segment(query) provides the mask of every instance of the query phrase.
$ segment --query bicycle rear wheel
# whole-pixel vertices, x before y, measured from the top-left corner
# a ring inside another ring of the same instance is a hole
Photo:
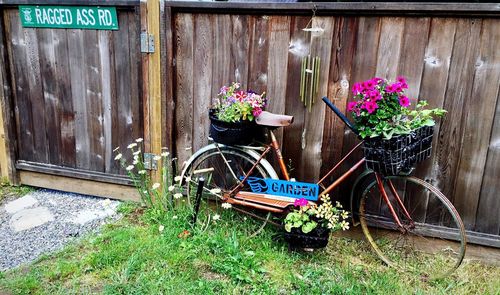
[[[379,257],[387,264],[398,269],[416,271],[431,279],[442,278],[452,273],[461,263],[465,255],[466,241],[465,229],[460,217],[450,201],[436,188],[420,179],[414,177],[390,176],[383,179],[383,185],[389,200],[402,226],[397,224],[382,196],[376,180],[372,181],[364,190],[360,199],[359,210],[359,219],[365,236]],[[400,206],[394,194],[398,195],[404,207]]]
[[[238,185],[240,181],[256,162],[255,158],[241,150],[225,146],[221,146],[217,148],[210,149],[200,155],[185,169],[184,178],[186,180],[184,187],[189,203],[193,204],[196,191],[197,180],[203,176],[205,182],[200,202],[200,207],[198,211],[197,223],[203,230],[212,224],[223,222],[230,222],[232,226],[245,225],[243,229],[251,236],[257,234],[266,224],[270,218],[270,213],[238,206],[232,205],[230,210],[224,209],[224,203],[223,199],[225,194],[229,192]],[[265,178],[277,174],[273,171],[268,171],[267,168],[259,163],[255,168],[250,176]],[[247,220],[239,214],[233,214],[237,211],[254,217],[253,220]],[[246,183],[241,190],[251,191]]]

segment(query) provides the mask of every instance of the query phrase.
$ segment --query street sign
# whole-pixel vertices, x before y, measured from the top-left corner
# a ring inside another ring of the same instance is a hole
[[[19,11],[21,22],[23,27],[46,28],[62,28],[85,29],[114,30],[118,30],[118,23],[116,9],[115,7],[83,6],[46,6],[24,5],[19,5]]]
[[[304,198],[311,201],[317,201],[318,199],[319,188],[318,184],[292,181],[288,181],[268,178],[264,179],[256,177],[249,177],[247,181],[253,193],[261,193],[278,196],[288,197],[297,199]]]

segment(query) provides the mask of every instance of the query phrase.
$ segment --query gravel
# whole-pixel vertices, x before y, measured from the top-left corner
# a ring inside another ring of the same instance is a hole
[[[40,190],[28,194],[39,202],[28,208],[47,207],[53,216],[53,221],[28,229],[16,232],[11,225],[12,214],[7,213],[4,207],[5,203],[0,207],[0,271],[5,271],[35,260],[43,254],[53,252],[60,249],[69,242],[89,232],[96,231],[104,223],[119,219],[121,215],[117,213],[116,209],[120,202],[106,199],[50,190]]]

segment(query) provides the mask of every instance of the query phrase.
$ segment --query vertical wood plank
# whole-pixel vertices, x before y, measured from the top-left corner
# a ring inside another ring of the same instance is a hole
[[[75,118],[75,128],[76,164],[76,168],[86,169],[90,169],[90,150],[89,125],[87,121],[86,87],[86,81],[83,69],[85,67],[84,54],[84,46],[83,31],[75,29],[76,30],[68,30],[68,48],[71,53],[69,57],[71,92]]]
[[[449,74],[451,57],[454,43],[454,38],[456,30],[456,19],[433,18],[431,21],[428,42],[425,50],[424,59],[424,65],[420,89],[419,98],[426,100],[429,104],[429,108],[442,108],[444,104],[446,88]],[[443,185],[438,177],[439,173],[439,144],[447,144],[440,139],[440,124],[441,120],[437,120],[432,146],[433,144],[432,158],[418,165],[417,175],[441,189]],[[450,116],[447,113],[446,117]]]
[[[250,16],[246,15],[231,15],[232,29],[232,36],[230,41],[231,55],[230,64],[231,74],[233,81],[241,83],[243,89],[247,87],[248,79],[248,65],[249,43],[250,38],[249,21]]]
[[[131,97],[130,106],[131,104],[132,126],[132,132],[130,135],[130,141],[134,140],[140,137],[143,138],[144,127],[143,120],[141,82],[141,81],[135,77],[140,77],[142,73],[140,44],[136,41],[140,39],[140,17],[139,12],[130,11],[128,14],[128,32],[129,48],[128,55],[130,68],[129,69],[130,75],[128,75],[129,83],[129,90]],[[156,123],[154,141],[155,153],[159,154],[161,143],[159,142],[162,132],[157,125],[161,124],[161,118],[154,122]],[[158,108],[157,111],[161,112],[160,101],[158,93],[159,89],[158,81],[154,84],[155,90],[155,102],[154,107]],[[154,69],[158,71],[156,75],[160,75],[159,64]],[[158,46],[154,48],[160,48]]]
[[[461,146],[460,161],[458,165],[457,178],[455,192],[456,207],[460,209],[461,218],[472,228],[478,219],[476,215],[480,199],[481,182],[485,168],[495,110],[493,106],[497,105],[497,98],[500,85],[500,52],[498,46],[500,42],[500,30],[495,29],[495,22],[484,22],[482,26],[480,39],[472,42],[480,44],[478,56],[471,57],[470,61],[474,65],[469,69],[474,72],[472,83],[472,92],[465,97],[467,101],[463,116],[464,136]],[[479,221],[497,219],[500,207],[496,207],[496,211],[492,210],[490,214],[480,215]],[[480,25],[481,21],[477,19],[477,24]],[[478,37],[473,30],[473,36]],[[489,217],[497,215],[496,218]],[[471,26],[471,30],[476,29]]]
[[[399,17],[385,17],[381,19],[381,29],[380,38],[378,44],[378,53],[376,75],[382,78],[386,78],[390,80],[396,80],[398,63],[400,57],[401,47],[403,36],[404,24],[404,19]]]
[[[333,35],[332,54],[328,80],[329,81],[328,90],[328,97],[341,111],[346,112],[347,101],[350,91],[351,72],[356,44],[356,36],[352,33],[357,31],[358,23],[358,18],[350,17],[336,17]],[[321,175],[326,174],[342,157],[341,153],[343,144],[344,134],[346,128],[344,123],[338,118],[331,109],[326,108],[322,150],[322,164]]]
[[[269,35],[270,27],[270,17],[265,15],[263,16],[253,16],[251,19],[252,21],[250,26],[252,30],[249,52],[249,63],[248,67],[249,71],[248,76],[248,89],[260,93],[267,90],[268,80],[268,66],[270,43]],[[288,44],[284,47],[287,48]]]
[[[476,203],[473,212],[467,202],[468,197],[456,190],[457,172],[459,161],[460,146],[463,144],[464,132],[464,110],[470,107],[470,99],[474,75],[474,65],[477,59],[478,47],[478,43],[476,39],[480,32],[481,25],[480,21],[469,19],[458,19],[457,28],[450,67],[450,73],[454,73],[449,77],[446,92],[446,97],[443,107],[449,112],[442,122],[439,137],[440,142],[439,147],[439,161],[440,173],[439,177],[445,185],[441,187],[442,192],[450,198],[459,212],[467,229],[470,229],[474,222]]]
[[[111,87],[112,85],[110,53],[110,46],[111,32],[107,31],[98,31],[99,56],[100,60],[99,61],[101,70],[100,75],[100,80],[102,87],[102,102],[101,100],[103,115],[103,126],[104,148],[104,171],[107,173],[111,173],[115,162],[114,159],[113,152],[112,123],[112,92]]]
[[[211,97],[215,97],[219,92],[220,88],[224,85],[229,85],[230,83],[235,81],[231,72],[231,67],[230,62],[232,58],[231,55],[231,38],[232,24],[230,15],[215,15],[214,32],[214,55],[212,77],[212,93]]]
[[[30,97],[33,104],[33,115],[34,125],[41,129],[38,130],[44,133],[40,136],[36,136],[35,145],[40,139],[40,144],[44,144],[48,158],[44,162],[56,165],[60,165],[61,146],[60,121],[60,99],[57,82],[58,78],[56,68],[56,60],[54,46],[54,42],[59,42],[59,40],[54,40],[53,30],[49,29],[37,30],[37,35],[40,48],[39,52],[40,66],[40,73],[44,73],[40,77],[43,87],[43,96],[41,99],[36,97]],[[36,160],[41,162],[41,159]]]
[[[104,144],[103,116],[102,103],[101,72],[99,52],[99,45],[96,31],[91,31],[89,30],[84,32],[83,40],[86,45],[84,51],[84,55],[85,67],[84,67],[86,83],[86,97],[85,95],[87,106],[87,122],[89,125],[89,132],[87,135],[90,139],[90,169],[93,171],[104,171],[105,164],[104,161],[104,155],[105,151]]]
[[[368,79],[374,76],[377,69],[378,49],[378,45],[381,29],[380,18],[376,17],[359,17],[358,31],[356,33],[356,46],[352,68],[352,73],[351,84]],[[343,155],[350,151],[359,141],[355,135],[348,128],[344,134]],[[362,156],[362,152],[353,153],[352,159],[346,162],[344,169],[354,164],[356,159],[360,159]],[[349,95],[348,101],[352,101],[352,95]]]
[[[15,85],[15,82],[10,80],[9,74],[11,71],[9,60],[7,38],[10,34],[9,27],[9,20],[8,13],[2,9],[0,9],[0,33],[0,85],[4,85],[0,90],[0,133],[0,168],[2,178],[7,178],[11,184],[18,184],[18,179],[15,164],[16,147],[15,144],[16,140],[15,125],[15,118],[12,109],[13,108],[12,101],[13,93],[11,85]]]
[[[172,8],[164,6],[164,15],[163,13],[164,22],[161,28],[163,28],[162,36],[163,36],[161,45],[163,57],[162,57],[166,64],[162,68],[162,77],[164,77],[163,81],[162,92],[165,99],[165,119],[165,130],[163,133],[165,136],[165,141],[164,145],[172,152],[174,144],[174,139],[173,135],[174,129],[175,104],[174,99],[174,69],[173,64],[174,54],[173,29]]]
[[[149,59],[149,64],[148,68],[149,72],[149,92],[148,92],[150,99],[150,120],[151,142],[151,151],[155,154],[159,155],[161,152],[162,120],[161,91],[161,79],[160,75],[161,71],[161,62],[159,50],[155,50],[155,52],[148,55]],[[148,32],[154,36],[155,36],[154,42],[155,48],[160,48],[159,44],[160,28],[160,6],[161,2],[157,0],[148,0],[147,6],[148,12]],[[160,170],[152,170],[152,177],[155,181],[159,181],[160,177]],[[131,41],[136,44],[138,42]]]
[[[56,74],[58,78],[57,83],[57,90],[59,102],[59,107],[60,123],[58,132],[60,132],[60,149],[61,153],[60,158],[60,162],[62,166],[74,168],[76,164],[75,136],[74,132],[75,126],[75,119],[71,94],[70,71],[69,64],[68,39],[67,30],[54,30],[53,37],[58,42],[54,42],[54,52],[56,63]]]
[[[301,64],[302,58],[309,54],[310,34],[301,30],[308,24],[310,17],[295,16],[291,18],[290,44],[288,49],[287,82],[285,109],[285,113],[294,116],[294,121],[292,125],[284,128],[282,149],[284,158],[288,165],[290,161],[293,169],[289,175],[301,181],[306,173],[302,166],[301,158],[302,148],[299,140],[302,138],[304,125],[305,111],[303,104],[300,100],[300,86]]]
[[[192,145],[193,151],[196,151],[208,143],[208,137],[209,123],[208,112],[211,102],[211,97],[212,87],[211,83],[213,66],[212,64],[213,48],[213,32],[212,28],[213,18],[208,14],[200,14],[195,18],[194,33],[194,48],[202,48],[205,50],[194,50],[194,65],[196,65],[196,69],[193,73],[193,81],[194,85],[193,94],[193,141]]]
[[[308,175],[304,175],[304,181],[312,182],[318,180],[320,172],[321,166],[322,155],[321,151],[323,135],[323,131],[325,112],[325,105],[320,98],[322,93],[327,93],[328,83],[328,77],[330,62],[334,25],[334,19],[331,17],[318,17],[313,19],[312,26],[323,28],[323,33],[318,36],[311,35],[311,46],[310,50],[311,56],[319,56],[321,63],[319,74],[319,80],[318,94],[315,98],[315,102],[310,113],[308,110],[305,114],[304,134],[303,151],[300,161],[305,172],[306,170]]]
[[[403,37],[397,74],[406,77],[409,88],[405,92],[412,102],[412,107],[416,103],[419,92],[422,79],[422,75],[424,66],[425,52],[426,46],[428,42],[430,23],[430,18],[406,18],[405,20]]]
[[[288,58],[288,48],[290,41],[290,17],[284,16],[271,16],[269,22],[269,54],[267,76],[267,96],[269,99],[269,103],[267,110],[274,113],[281,114],[285,113],[285,105],[287,82],[285,74],[287,72]],[[284,130],[280,129],[275,132],[275,134],[279,142],[282,143],[283,131]]]
[[[51,160],[56,158],[55,153],[53,157],[49,157],[49,150],[47,138],[49,134],[46,126],[44,110],[46,111],[44,97],[44,86],[42,80],[40,65],[41,65],[39,48],[38,44],[37,29],[24,28],[23,30],[25,39],[24,39],[26,47],[26,69],[28,76],[28,83],[29,87],[28,94],[24,99],[28,100],[31,107],[31,116],[33,127],[32,131],[33,135],[33,144],[34,160],[44,163],[47,163]]]
[[[493,122],[492,132],[489,144],[487,157],[480,195],[479,205],[476,216],[475,230],[479,232],[489,233],[495,235],[500,235],[500,219],[497,217],[500,210],[500,198],[497,196],[500,189],[500,184],[498,180],[500,179],[500,91],[497,97],[497,102],[495,116]]]
[[[194,57],[194,53],[193,49],[194,45],[193,35],[194,27],[193,15],[189,14],[177,14],[175,19],[176,45],[176,63],[177,67],[176,78],[176,131],[175,135],[177,156],[180,164],[187,160],[190,155],[190,151],[192,147],[193,113],[192,104],[193,106],[193,85],[194,83],[192,73],[194,73],[194,67],[193,63]]]

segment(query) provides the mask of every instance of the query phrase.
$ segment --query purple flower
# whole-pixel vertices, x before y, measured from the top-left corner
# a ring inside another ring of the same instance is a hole
[[[299,207],[303,207],[308,205],[308,201],[304,198],[300,198],[302,199],[296,199],[294,202],[294,206]]]

